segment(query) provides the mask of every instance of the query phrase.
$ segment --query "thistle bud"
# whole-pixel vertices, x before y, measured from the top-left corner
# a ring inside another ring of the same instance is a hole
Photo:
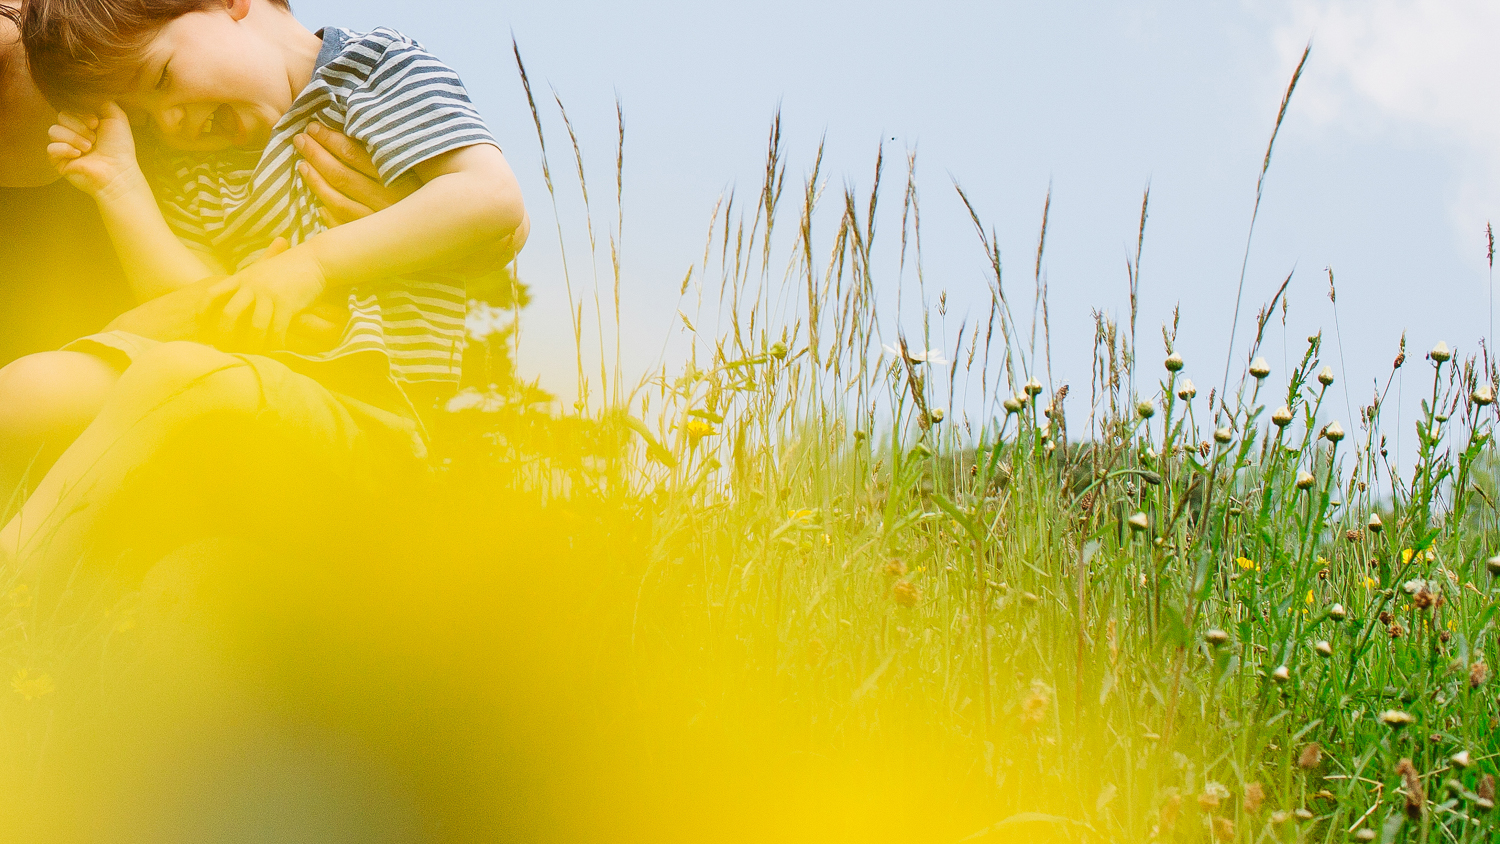
[[[785,359],[788,353],[788,349],[785,343],[778,341],[770,345],[769,354],[777,360],[781,360]]]
[[[1272,414],[1272,422],[1277,426],[1283,428],[1291,422],[1293,418],[1293,413],[1289,406],[1283,405]]]
[[[1272,673],[1272,678],[1279,684],[1283,684],[1289,681],[1290,677],[1290,672],[1288,666],[1282,665],[1276,668]]]
[[[1149,419],[1154,416],[1155,410],[1154,404],[1148,401],[1141,401],[1137,407],[1137,414],[1143,419]]]
[[[1328,614],[1330,618],[1336,621],[1341,621],[1345,619],[1346,615],[1346,611],[1342,604],[1335,604],[1330,607]]]
[[[1256,357],[1252,362],[1249,369],[1250,374],[1258,380],[1263,379],[1268,376],[1270,372],[1270,368],[1264,357]]]
[[[1321,656],[1326,658],[1332,656],[1332,648],[1330,643],[1325,640],[1320,640],[1314,646],[1314,650]]]
[[[1209,644],[1215,647],[1219,647],[1226,644],[1230,641],[1230,637],[1228,633],[1221,629],[1215,628],[1209,630],[1204,633],[1204,640]]]
[[[1368,529],[1373,533],[1377,534],[1381,532],[1383,528],[1383,523],[1377,513],[1372,513],[1367,524]]]
[[[1227,444],[1232,440],[1233,434],[1232,429],[1227,426],[1216,430],[1214,434],[1214,440],[1221,444]]]
[[[1445,342],[1439,341],[1435,347],[1429,353],[1429,358],[1440,364],[1451,359],[1452,354]]]
[[[1376,840],[1377,834],[1374,829],[1367,827],[1362,827],[1353,833],[1355,840],[1361,842],[1372,842]]]
[[[1293,812],[1295,818],[1300,822],[1304,822],[1312,820],[1314,816],[1312,812],[1305,808],[1299,808]]]
[[[1196,389],[1191,379],[1184,379],[1177,392],[1179,399],[1186,401],[1191,400],[1196,394]]]
[[[1486,563],[1486,567],[1489,573],[1493,576],[1500,576],[1500,555],[1496,555],[1488,559]]]
[[[1296,488],[1300,490],[1307,490],[1314,486],[1316,479],[1311,473],[1304,471],[1298,473],[1295,483]]]
[[[1490,385],[1481,385],[1472,392],[1470,397],[1472,402],[1477,405],[1482,407],[1492,404],[1494,400],[1494,395]]]
[[[1127,520],[1129,527],[1136,532],[1143,532],[1149,528],[1149,517],[1143,512],[1137,512]]]
[[[1004,400],[1002,405],[1008,414],[1014,414],[1019,412],[1022,408],[1024,404],[1019,397],[1014,396]]]
[[[1049,440],[1051,436],[1050,425],[1048,424],[1042,424],[1038,430],[1038,438],[1045,442]]]
[[[1043,385],[1036,377],[1032,377],[1026,383],[1023,388],[1024,392],[1029,396],[1034,397],[1043,391]]]
[[[1454,754],[1450,757],[1450,761],[1454,767],[1462,769],[1469,767],[1471,763],[1471,757],[1467,750],[1463,750]]]
[[[928,419],[931,424],[939,424],[945,419],[945,413],[943,409],[939,408],[935,408],[930,411]]]
[[[1165,368],[1171,372],[1175,372],[1179,371],[1183,368],[1184,364],[1183,358],[1176,352],[1172,352],[1164,361]]]
[[[1398,729],[1415,723],[1415,717],[1408,713],[1398,710],[1385,710],[1379,714],[1378,719],[1385,725],[1394,729]]]
[[[1317,376],[1317,381],[1325,387],[1329,386],[1334,382],[1335,376],[1330,366],[1324,366]]]
[[[1333,421],[1326,426],[1323,432],[1324,437],[1333,443],[1337,443],[1345,437],[1345,433],[1341,426],[1337,421]]]

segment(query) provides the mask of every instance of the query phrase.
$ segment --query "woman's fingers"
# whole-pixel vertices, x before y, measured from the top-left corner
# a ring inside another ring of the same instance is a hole
[[[344,191],[337,188],[327,180],[322,172],[308,161],[298,164],[299,170],[308,186],[323,204],[324,210],[330,212],[333,219],[325,216],[324,221],[329,227],[335,227],[343,222],[362,218],[374,212],[372,208],[352,198]],[[310,142],[307,146],[310,148],[318,146]],[[364,178],[355,174],[351,178]],[[347,168],[342,168],[347,175]]]
[[[351,168],[371,179],[379,179],[378,170],[366,148],[341,132],[333,130],[314,120],[308,127],[308,133],[319,146],[331,153]]]
[[[408,196],[421,186],[420,180],[410,173],[388,186],[380,180],[378,170],[362,145],[344,135],[312,122],[307,132],[294,138],[294,144],[309,166],[303,170],[304,178],[326,206],[332,209],[335,217],[345,221],[357,219],[390,206]]]

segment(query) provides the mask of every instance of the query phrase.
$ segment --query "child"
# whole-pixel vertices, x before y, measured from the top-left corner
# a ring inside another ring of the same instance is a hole
[[[65,178],[95,198],[138,298],[149,299],[216,275],[233,274],[215,289],[219,331],[241,345],[283,350],[290,320],[323,297],[346,297],[352,315],[336,348],[320,354],[272,353],[292,368],[356,394],[371,378],[403,387],[451,389],[459,377],[466,297],[462,279],[442,268],[465,256],[506,241],[511,254],[524,242],[528,223],[515,177],[454,72],[409,39],[387,28],[360,35],[331,27],[315,35],[293,18],[286,0],[27,0],[22,31],[33,75],[44,94],[64,111],[50,133],[49,155]],[[303,131],[319,124],[338,129],[366,145],[387,184],[414,173],[422,187],[392,207],[330,229],[297,157]],[[162,149],[145,150],[139,165],[132,127],[152,126]],[[92,341],[130,357],[133,339],[95,335]],[[281,237],[291,245],[285,252],[267,251]]]

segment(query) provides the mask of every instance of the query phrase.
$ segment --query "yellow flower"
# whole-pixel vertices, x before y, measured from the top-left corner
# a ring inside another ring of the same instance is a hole
[[[1260,565],[1256,562],[1245,557],[1242,556],[1237,558],[1235,562],[1236,562],[1242,570],[1251,570],[1260,571],[1261,569]]]
[[[688,420],[685,430],[689,438],[695,441],[704,437],[717,434],[716,430],[711,424],[704,420],[696,418]]]
[[[1403,565],[1410,563],[1414,553],[1413,549],[1408,548],[1401,551],[1401,560]]]
[[[1373,589],[1375,585],[1375,581],[1371,578],[1367,576],[1363,580],[1363,586],[1368,590]]]
[[[55,688],[52,680],[49,675],[43,674],[31,679],[27,669],[19,669],[13,677],[12,686],[16,692],[29,701],[53,692]]]
[[[1314,603],[1314,595],[1313,591],[1309,590],[1305,598],[1305,602],[1310,605]]]

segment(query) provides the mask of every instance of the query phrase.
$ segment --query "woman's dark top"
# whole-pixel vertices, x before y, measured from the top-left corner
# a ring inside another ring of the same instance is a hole
[[[98,331],[133,304],[122,270],[92,200],[62,180],[41,188],[0,188],[0,366],[26,354],[55,349],[78,337]]]

